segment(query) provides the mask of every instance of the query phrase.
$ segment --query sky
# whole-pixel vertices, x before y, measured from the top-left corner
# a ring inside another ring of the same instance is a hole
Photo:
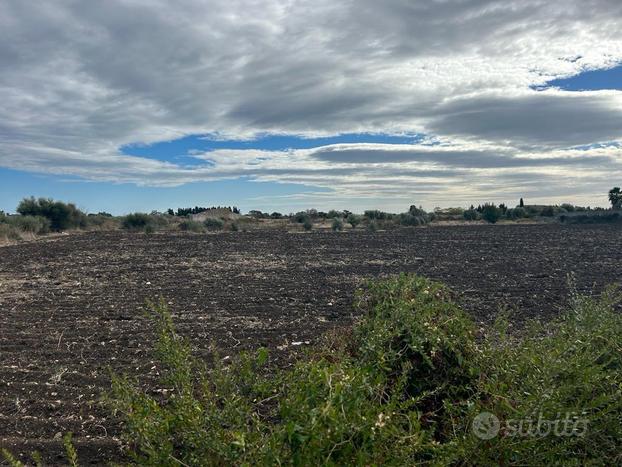
[[[71,201],[87,211],[118,214],[199,205],[235,205],[244,210],[291,212],[306,208],[404,211],[413,203],[428,209],[491,202],[515,205],[522,196],[526,202],[606,206],[608,189],[622,183],[622,8],[620,0],[383,0],[277,0],[186,0],[170,2],[156,0],[46,1],[1,0],[0,5],[0,210],[13,211],[21,198],[33,195]]]

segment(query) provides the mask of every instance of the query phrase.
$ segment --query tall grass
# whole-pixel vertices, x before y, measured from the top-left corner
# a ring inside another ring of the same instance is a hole
[[[19,240],[26,235],[41,235],[49,233],[51,228],[51,224],[50,220],[42,216],[20,215],[14,215],[10,216],[4,215],[0,215],[0,239],[11,240]]]
[[[614,308],[620,297],[612,288],[599,297],[573,296],[567,313],[545,326],[533,325],[525,335],[508,335],[503,320],[486,332],[477,329],[469,317],[455,304],[447,287],[419,276],[406,275],[372,283],[356,295],[356,306],[362,317],[354,327],[314,349],[291,370],[268,368],[267,350],[243,356],[227,367],[216,354],[209,365],[193,358],[189,342],[178,334],[164,301],[150,306],[158,334],[156,352],[162,366],[161,394],[156,397],[142,390],[136,380],[115,375],[109,403],[124,422],[124,438],[134,461],[152,465],[222,465],[267,464],[324,465],[503,464],[507,465],[584,464],[620,464],[622,443],[622,317]],[[541,429],[544,422],[570,425],[573,430],[557,433],[522,429],[529,419]],[[492,437],[482,436],[482,426],[473,424],[486,411],[498,423]]]

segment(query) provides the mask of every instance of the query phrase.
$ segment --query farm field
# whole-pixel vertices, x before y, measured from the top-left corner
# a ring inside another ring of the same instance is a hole
[[[567,275],[573,271],[579,291],[600,290],[604,285],[622,280],[620,271],[622,231],[614,226],[562,226],[555,224],[525,225],[474,225],[376,231],[291,233],[276,231],[233,232],[213,234],[159,233],[151,236],[114,231],[71,235],[0,248],[0,444],[20,453],[38,449],[52,461],[63,452],[60,434],[71,431],[82,459],[118,459],[117,424],[99,404],[100,396],[108,387],[110,369],[140,376],[154,376],[157,369],[150,357],[151,327],[142,310],[146,299],[164,298],[169,304],[180,334],[190,337],[198,351],[207,353],[212,342],[225,357],[246,348],[269,347],[274,365],[287,365],[295,353],[317,341],[320,335],[334,326],[348,325],[355,318],[351,306],[354,290],[368,278],[413,271],[447,283],[456,293],[460,304],[485,326],[505,307],[518,328],[529,317],[547,318],[555,314],[568,296]]]

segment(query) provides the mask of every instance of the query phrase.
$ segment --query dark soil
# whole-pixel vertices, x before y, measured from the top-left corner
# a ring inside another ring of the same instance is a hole
[[[599,290],[606,284],[621,281],[622,230],[613,226],[562,226],[550,224],[434,227],[381,232],[295,233],[264,231],[211,234],[167,233],[149,236],[119,232],[88,233],[0,248],[0,445],[22,454],[37,449],[52,463],[62,461],[62,433],[72,431],[83,464],[120,458],[117,423],[99,403],[101,395],[109,386],[108,368],[152,379],[156,370],[150,351],[152,339],[151,327],[143,312],[144,299],[162,296],[169,303],[180,333],[190,337],[199,352],[205,353],[213,341],[225,357],[245,348],[270,347],[275,365],[287,365],[293,353],[314,342],[329,328],[347,324],[354,318],[351,304],[355,288],[368,278],[403,272],[417,272],[445,282],[457,292],[460,301],[478,322],[488,322],[506,306],[518,327],[528,317],[549,317],[558,312],[568,295],[567,274],[574,271],[579,290]]]

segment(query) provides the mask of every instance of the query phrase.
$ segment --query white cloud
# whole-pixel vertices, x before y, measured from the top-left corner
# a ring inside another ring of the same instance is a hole
[[[509,194],[511,182],[539,194],[580,181],[596,194],[619,172],[620,148],[569,154],[563,148],[622,139],[622,93],[618,91],[583,93],[530,90],[530,86],[590,69],[608,67],[622,61],[622,3],[612,0],[554,2],[543,0],[490,1],[478,0],[413,2],[404,0],[374,1],[264,1],[186,0],[181,2],[114,0],[99,2],[56,0],[43,3],[4,0],[0,6],[0,166],[40,172],[77,175],[89,179],[156,185],[170,185],[244,175],[259,180],[300,183],[337,190],[334,196],[384,196],[406,190],[437,200],[448,182],[473,195]],[[218,134],[224,137],[246,138],[262,132],[321,135],[349,132],[425,132],[445,143],[441,148],[356,146],[265,154],[261,161],[254,152],[218,152],[209,154],[215,165],[185,166],[119,154],[122,145],[170,140],[189,134]]]

